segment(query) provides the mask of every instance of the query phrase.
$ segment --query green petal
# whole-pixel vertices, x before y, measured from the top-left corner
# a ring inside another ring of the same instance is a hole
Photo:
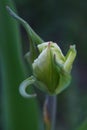
[[[56,59],[56,57],[54,57],[54,61],[56,69],[59,75],[59,82],[56,88],[55,93],[55,94],[59,94],[60,93],[69,86],[69,85],[71,81],[71,75],[65,71],[63,65],[59,63],[58,62]]]
[[[56,56],[56,61],[57,59],[60,64],[64,64],[65,60],[65,57],[62,52],[60,48],[57,44],[58,43],[55,43],[51,41],[48,42],[45,42],[41,44],[38,45],[38,50],[39,48],[40,53],[47,48],[49,43],[50,43],[50,49],[53,57],[55,53]]]
[[[41,81],[45,83],[49,82],[49,78],[48,73],[50,76],[51,67],[50,69],[51,61],[50,57],[51,59],[50,54],[50,48],[45,48],[47,49],[44,49],[37,59],[34,61],[33,66],[33,71],[36,78]]]
[[[56,92],[54,93],[59,94],[60,93],[68,87],[71,81],[71,76],[68,74],[64,72],[60,74],[60,77],[59,84],[57,85]]]
[[[56,57],[57,59],[62,61],[63,63],[65,60],[65,58],[60,48],[57,44],[58,43],[55,43],[51,41],[47,42],[45,42],[41,44],[38,45],[38,48],[41,53],[46,47],[47,49],[47,47],[50,42],[50,47],[54,55],[55,53],[56,55]]]
[[[37,79],[38,80],[47,86],[48,91],[51,92],[55,91],[55,89],[57,85],[59,76],[58,75],[54,66],[52,53],[51,52],[51,46],[50,41],[48,45],[42,52],[41,52],[38,58],[34,61],[33,65],[33,69],[34,75]]]
[[[64,68],[66,72],[67,71],[69,74],[72,68],[72,65],[76,56],[76,52],[77,54],[75,47],[75,45],[71,45],[73,46],[70,46],[70,48],[66,56],[66,60],[64,64]]]
[[[26,88],[30,85],[34,84],[36,80],[33,76],[32,76],[28,78],[21,83],[19,87],[19,91],[22,96],[26,98],[29,98],[36,97],[36,94],[29,94],[26,92]]]

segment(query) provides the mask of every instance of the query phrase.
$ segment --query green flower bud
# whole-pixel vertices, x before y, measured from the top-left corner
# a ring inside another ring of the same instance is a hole
[[[34,97],[35,95],[36,94],[30,95],[25,92],[26,87],[29,85],[33,84],[43,91],[51,95],[55,95],[60,93],[69,86],[69,85],[71,81],[71,74],[70,74],[72,67],[72,65],[76,56],[76,52],[75,45],[70,46],[70,48],[66,56],[64,56],[61,50],[57,44],[52,42],[46,42],[38,45],[37,46],[39,53],[38,57],[36,58],[32,64],[33,74],[34,75],[30,77],[24,81],[22,83],[20,86],[20,92],[22,96],[27,97]]]
[[[28,85],[35,84],[35,86],[49,94],[53,95],[61,93],[62,91],[68,87],[71,81],[71,74],[70,74],[72,67],[72,65],[76,56],[76,52],[75,45],[70,46],[70,48],[66,56],[64,56],[61,50],[57,44],[52,42],[46,42],[38,45],[37,46],[39,53],[38,57],[36,58],[32,64],[33,74],[34,75],[22,82],[22,84],[20,86],[20,92],[22,96],[27,97],[34,97],[35,95],[33,94],[32,96],[27,94],[25,91],[25,90]]]
[[[70,72],[72,67],[72,64],[76,56],[76,52],[75,47],[74,45],[70,47],[68,54],[65,57],[63,54],[61,50],[57,44],[52,42],[44,42],[46,43],[39,44],[38,47],[40,54],[36,60],[35,58],[33,65],[32,63],[33,69],[33,75],[36,77],[37,81],[42,83],[43,85],[43,87],[41,87],[39,85],[40,90],[41,88],[46,91],[50,94],[57,94],[61,92],[63,90],[70,84],[71,78]]]

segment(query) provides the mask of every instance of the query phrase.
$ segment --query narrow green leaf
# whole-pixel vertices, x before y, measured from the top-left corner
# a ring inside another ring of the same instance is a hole
[[[9,15],[6,9],[6,5],[8,5],[13,9],[14,9],[13,2],[12,4],[11,0],[0,0],[0,58],[1,62],[2,78],[2,92],[3,114],[3,118],[4,130],[37,130],[40,128],[38,127],[39,121],[39,115],[37,103],[36,99],[30,99],[28,100],[22,97],[19,93],[19,86],[22,81],[26,78],[26,73],[23,61],[22,62],[21,51],[21,44],[19,31],[17,22],[12,18]]]
[[[37,44],[42,44],[40,43],[45,42],[39,37],[40,36],[35,33],[35,32],[30,26],[27,22],[20,17],[14,12],[12,10],[9,6],[6,6],[7,9],[11,16],[18,20],[24,27],[26,30],[28,34],[29,39]]]

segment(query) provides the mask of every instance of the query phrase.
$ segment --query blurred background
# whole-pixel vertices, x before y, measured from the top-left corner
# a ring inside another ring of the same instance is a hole
[[[70,45],[75,44],[76,44],[77,51],[77,55],[72,72],[72,81],[70,87],[68,88],[63,92],[59,95],[57,101],[58,101],[56,119],[56,130],[74,130],[86,119],[87,115],[87,1],[85,0],[36,0],[38,1],[32,0],[14,0],[14,2],[16,6],[18,14],[29,23],[31,27],[35,30],[35,32],[39,34],[44,41],[53,41],[57,43],[61,48],[62,49],[64,54],[66,54],[67,50],[68,50]],[[29,44],[27,35],[23,27],[20,28],[22,39],[23,56],[29,49]],[[38,91],[38,98],[40,109],[42,110],[43,103],[44,101],[44,95],[41,91],[35,90]],[[1,129],[2,127],[2,117],[1,120]],[[2,115],[1,108],[0,110],[0,114]],[[0,76],[0,81],[1,79],[1,74]]]

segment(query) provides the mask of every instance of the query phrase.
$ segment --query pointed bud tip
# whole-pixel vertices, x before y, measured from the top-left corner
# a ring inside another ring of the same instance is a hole
[[[76,52],[76,45],[70,45],[70,48],[71,50]]]
[[[70,45],[70,48],[76,48],[76,45]]]
[[[51,42],[49,40],[48,44],[48,48],[50,48]]]

